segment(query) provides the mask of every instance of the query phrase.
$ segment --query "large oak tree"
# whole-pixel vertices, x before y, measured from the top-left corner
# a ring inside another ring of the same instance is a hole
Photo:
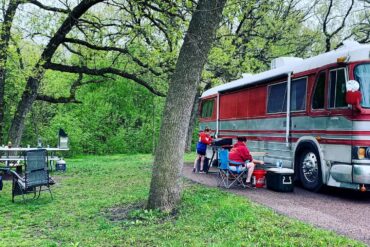
[[[183,164],[183,158],[185,147],[185,143],[193,102],[201,76],[203,68],[215,37],[215,33],[221,20],[226,0],[200,0],[190,22],[177,62],[175,70],[171,78],[165,106],[159,140],[155,155],[152,178],[148,203],[148,208],[158,208],[165,211],[172,211],[176,206],[180,199],[181,187],[181,172]]]

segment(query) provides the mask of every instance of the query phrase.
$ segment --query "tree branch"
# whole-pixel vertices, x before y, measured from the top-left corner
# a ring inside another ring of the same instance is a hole
[[[183,20],[184,21],[185,21],[185,17],[178,14],[172,13],[171,12],[166,10],[150,4],[149,1],[143,0],[145,1],[139,1],[139,4],[141,4],[146,7],[147,7],[152,10],[158,12],[159,12],[172,17],[177,17]]]
[[[68,14],[69,12],[70,14],[70,11],[66,9],[59,8],[47,6],[43,4],[38,1],[34,0],[28,0],[28,2],[37,6],[42,9],[49,11],[64,13]]]
[[[36,98],[36,100],[41,101],[52,103],[61,104],[70,103],[74,103],[78,104],[82,103],[82,102],[78,100],[73,96],[65,97],[61,97],[55,98],[51,96],[46,95],[38,94]]]
[[[66,38],[65,37],[64,42],[77,44],[82,45],[89,48],[94,50],[105,51],[116,51],[124,54],[128,54],[132,59],[132,60],[140,66],[148,70],[155,75],[158,76],[162,75],[163,74],[155,70],[148,65],[144,63],[143,62],[132,55],[127,48],[123,48],[107,46],[98,46],[87,42],[82,40],[70,38]]]
[[[99,75],[112,74],[117,75],[124,78],[129,79],[143,86],[149,90],[152,93],[158,96],[165,97],[165,94],[157,90],[151,86],[145,81],[132,74],[124,72],[120,70],[114,68],[110,68],[92,69],[85,66],[75,66],[58,64],[50,62],[49,62],[44,65],[44,68],[63,72],[76,73],[82,73],[92,75]]]
[[[24,64],[22,57],[21,51],[19,46],[18,44],[13,37],[11,37],[11,41],[12,41],[16,49],[16,52],[18,56],[19,64],[21,70],[24,70],[25,69]]]
[[[107,80],[91,80],[83,82],[82,83],[83,76],[82,72],[81,74],[80,72],[78,79],[73,82],[70,89],[70,96],[66,97],[60,97],[56,98],[51,96],[40,94],[37,95],[36,100],[43,101],[51,103],[76,103],[78,104],[83,103],[75,98],[76,92],[78,88],[84,85],[96,83],[101,83]]]
[[[325,37],[325,42],[326,52],[330,51],[331,49],[331,41],[333,37],[337,34],[345,27],[345,23],[354,5],[354,0],[351,0],[351,4],[347,10],[346,13],[343,18],[340,26],[337,28],[331,33],[328,32],[327,27],[331,19],[329,19],[329,17],[331,10],[333,6],[333,0],[330,0],[330,1],[323,23],[323,30]],[[332,19],[335,18],[334,16]]]
[[[323,25],[323,31],[325,35],[325,36],[329,36],[328,31],[327,33],[327,28],[328,20],[331,10],[331,9],[333,5],[333,0],[330,0],[328,8],[324,18]]]
[[[161,22],[153,17],[149,14],[144,14],[144,16],[148,18],[153,24],[155,26],[164,34],[169,46],[171,52],[173,51],[173,47],[172,42],[166,30],[167,30],[167,28],[166,26],[162,27],[160,24]],[[162,25],[164,25],[163,23],[162,21]]]
[[[61,44],[68,50],[68,51],[81,57],[84,57],[83,54],[78,51],[75,50],[71,48],[71,47],[64,43]]]
[[[341,27],[339,27],[330,35],[333,36],[338,33],[338,32],[344,28],[346,20],[348,17],[354,5],[354,0],[351,0],[351,4],[346,13],[344,17],[340,26]]]
[[[41,61],[46,62],[50,61],[51,59],[58,47],[63,41],[65,37],[70,31],[78,22],[78,20],[88,9],[96,4],[105,1],[103,0],[83,0],[80,4],[75,7],[65,20],[58,30],[50,40],[46,47],[41,55]]]

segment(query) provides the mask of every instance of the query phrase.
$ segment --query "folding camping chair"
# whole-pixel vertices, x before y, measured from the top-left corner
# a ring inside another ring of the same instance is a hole
[[[51,198],[53,198],[50,188],[50,185],[54,184],[54,182],[49,175],[47,157],[45,149],[38,149],[36,150],[27,151],[25,157],[25,173],[23,177],[14,171],[10,171],[13,175],[12,198],[13,203],[14,201],[14,197],[18,195],[22,195],[23,201],[25,201],[25,194],[33,193],[35,199],[38,187],[38,199],[42,190],[42,187],[50,192]]]
[[[246,187],[245,180],[246,174],[247,176],[248,169],[243,167],[243,163],[233,162],[229,160],[229,151],[226,149],[219,149],[218,154],[219,164],[218,183],[218,187],[222,187],[229,188],[234,185],[237,186],[241,186],[244,188]],[[235,171],[230,169],[230,165],[231,163],[235,167]]]

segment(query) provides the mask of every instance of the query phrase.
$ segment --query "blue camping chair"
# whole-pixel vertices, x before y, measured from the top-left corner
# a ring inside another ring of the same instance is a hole
[[[248,169],[243,168],[243,163],[235,162],[229,160],[229,151],[226,149],[220,149],[218,152],[219,165],[218,182],[218,187],[222,187],[229,188],[234,185],[237,186],[241,186],[244,188],[246,187],[245,180],[246,175],[248,171]],[[234,168],[235,169],[230,169],[230,163]]]

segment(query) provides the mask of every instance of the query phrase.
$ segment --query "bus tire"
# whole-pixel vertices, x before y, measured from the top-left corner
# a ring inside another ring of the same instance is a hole
[[[315,148],[311,147],[311,145],[307,145],[300,153],[299,158],[299,176],[303,187],[308,190],[316,192],[319,191],[323,184],[322,181],[321,163],[319,154]]]

